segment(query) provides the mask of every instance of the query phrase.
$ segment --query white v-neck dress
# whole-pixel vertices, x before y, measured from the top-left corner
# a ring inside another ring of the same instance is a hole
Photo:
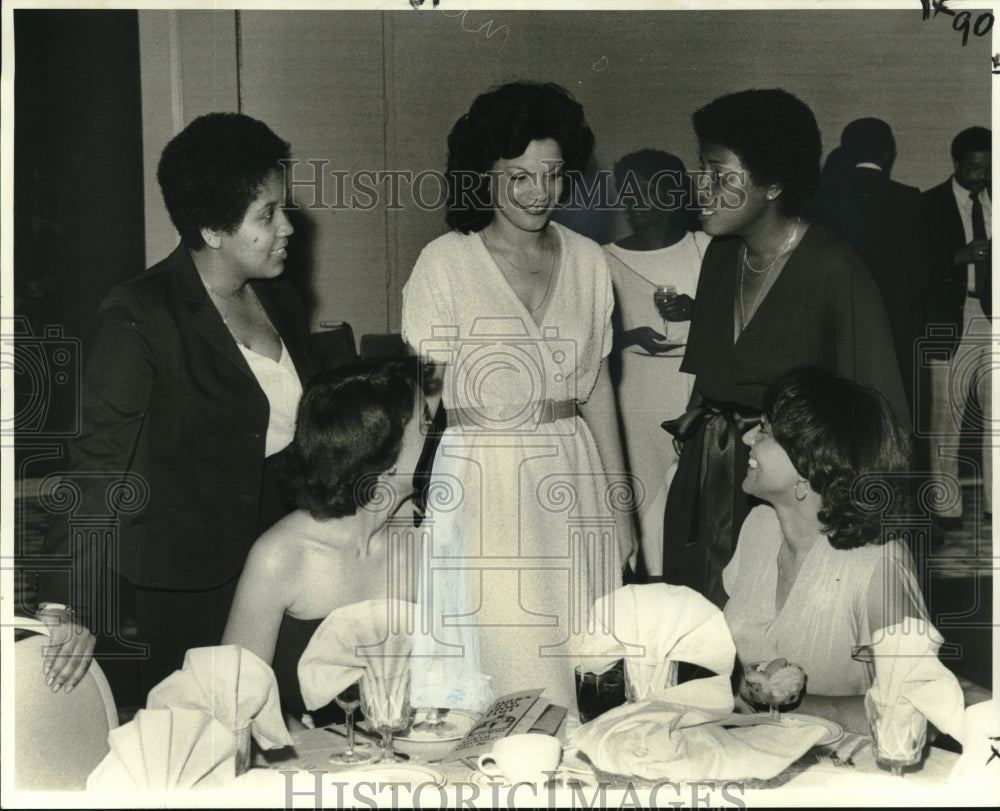
[[[723,582],[729,598],[723,611],[743,664],[783,657],[801,665],[808,676],[807,690],[815,695],[862,695],[871,685],[871,673],[864,663],[851,659],[858,646],[871,645],[879,629],[891,627],[909,617],[928,623],[929,619],[909,552],[899,539],[840,551],[822,538],[810,550],[781,609],[776,611],[777,557],[783,538],[777,515],[769,504],[753,508],[742,527],[735,554],[723,572]],[[870,595],[882,594],[880,617],[870,616]]]
[[[413,669],[413,706],[482,708],[493,695],[542,686],[548,700],[574,707],[573,635],[581,631],[593,599],[621,585],[613,507],[622,503],[608,487],[595,442],[585,422],[577,416],[539,425],[531,404],[546,400],[587,402],[603,361],[611,349],[612,286],[603,251],[596,243],[556,224],[550,225],[561,242],[559,262],[549,299],[539,325],[516,296],[477,234],[447,233],[424,248],[403,291],[403,335],[419,355],[445,363],[442,399],[451,416],[434,461],[419,600],[430,616],[433,633],[421,639]]]

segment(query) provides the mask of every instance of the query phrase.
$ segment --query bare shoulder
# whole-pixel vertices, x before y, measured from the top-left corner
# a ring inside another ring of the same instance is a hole
[[[299,569],[302,558],[302,521],[299,513],[292,513],[280,520],[258,538],[252,547],[248,556],[246,570],[257,576],[286,578]]]

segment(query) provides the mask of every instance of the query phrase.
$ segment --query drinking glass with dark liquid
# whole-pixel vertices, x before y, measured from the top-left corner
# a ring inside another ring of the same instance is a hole
[[[664,335],[667,341],[676,341],[677,336],[671,336],[670,322],[667,318],[667,308],[672,301],[677,297],[676,285],[661,285],[655,287],[654,294],[654,304],[660,315],[663,319]]]
[[[607,711],[626,702],[626,694],[624,662],[620,660],[607,670],[598,673],[585,670],[583,666],[576,667],[575,675],[577,704],[581,723],[586,723]]]

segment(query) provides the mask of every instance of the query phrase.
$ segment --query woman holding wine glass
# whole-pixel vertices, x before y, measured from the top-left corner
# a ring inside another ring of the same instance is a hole
[[[770,383],[792,368],[809,363],[876,388],[886,395],[900,424],[909,429],[910,420],[882,298],[871,276],[855,253],[829,230],[798,215],[818,184],[821,143],[816,121],[807,105],[782,89],[745,91],[721,97],[695,112],[693,120],[708,184],[699,190],[702,228],[713,238],[704,258],[682,371],[696,375],[689,410],[670,427],[684,445],[667,500],[664,534],[664,577],[668,582],[693,587],[721,607],[726,599],[720,574],[732,556],[736,537],[751,505],[739,486],[747,471],[747,452],[739,437],[759,420],[763,394]]]
[[[656,577],[662,574],[663,521],[669,472],[678,459],[672,443],[661,427],[664,418],[683,414],[691,394],[693,377],[680,371],[701,265],[710,238],[699,230],[691,196],[690,180],[681,159],[659,150],[646,149],[623,156],[614,167],[614,176],[632,234],[604,247],[615,293],[615,348],[621,365],[617,391],[630,469],[643,486],[644,498],[636,509],[641,551],[639,575]]]
[[[417,360],[411,360],[343,367],[318,375],[307,385],[299,407],[293,441],[281,460],[281,474],[290,502],[299,508],[281,520],[255,542],[241,577],[223,637],[223,644],[239,644],[273,665],[285,714],[298,715],[306,712],[298,681],[297,664],[315,630],[333,610],[363,601],[387,597],[413,600],[409,587],[416,574],[400,577],[390,540],[389,521],[414,494],[412,479],[423,446],[426,404],[417,382]],[[349,714],[360,700],[356,692],[347,691],[337,702]],[[389,583],[399,583],[399,593],[388,594]],[[405,523],[412,527],[412,514]]]

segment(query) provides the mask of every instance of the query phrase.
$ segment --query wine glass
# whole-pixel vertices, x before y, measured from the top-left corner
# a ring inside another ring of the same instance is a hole
[[[336,704],[345,711],[346,744],[343,751],[332,754],[328,760],[334,765],[354,765],[372,762],[376,759],[377,753],[371,745],[364,743],[356,744],[354,712],[361,703],[359,682],[354,682],[335,697]]]
[[[423,719],[413,725],[413,731],[427,731],[438,737],[442,737],[455,733],[457,729],[456,725],[446,720],[444,716],[450,711],[446,708],[427,708]]]
[[[666,308],[677,296],[677,290],[675,285],[660,285],[655,287],[653,299],[655,307],[663,319],[664,335],[668,342],[675,339],[671,337],[670,330],[670,322],[667,318],[666,312]]]
[[[411,720],[411,710],[409,699],[410,676],[408,670],[402,674],[393,676],[377,677],[366,671],[360,682],[361,704],[370,727],[380,735],[381,760],[395,761],[397,759],[393,749],[393,733],[407,729]]]

